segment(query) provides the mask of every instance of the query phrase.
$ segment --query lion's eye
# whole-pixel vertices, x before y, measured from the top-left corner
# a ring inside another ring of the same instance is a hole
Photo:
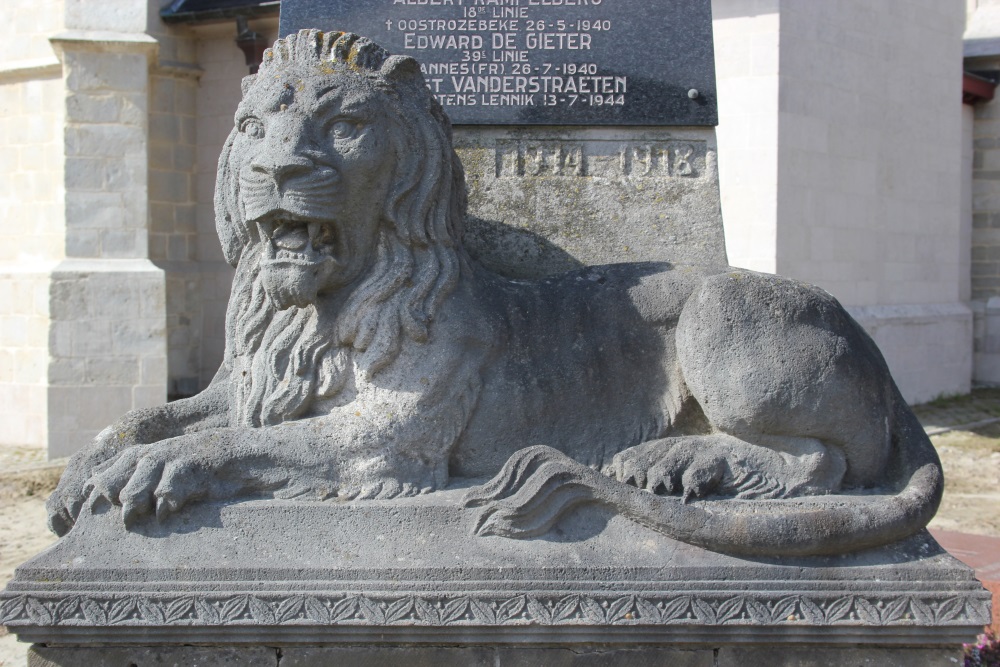
[[[264,127],[262,122],[255,118],[248,118],[240,122],[239,131],[255,139],[263,138],[264,134]]]
[[[359,131],[359,124],[348,120],[338,120],[331,125],[330,132],[335,139],[349,139],[354,137]]]

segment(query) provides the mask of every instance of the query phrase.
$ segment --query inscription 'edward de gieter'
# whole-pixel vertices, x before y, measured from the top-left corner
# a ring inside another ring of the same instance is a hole
[[[636,178],[698,178],[706,173],[707,144],[697,141],[639,142],[590,141],[586,143],[546,140],[529,142],[511,141],[498,142],[496,152],[496,177],[501,178],[534,177],[542,176],[611,178],[625,176]]]

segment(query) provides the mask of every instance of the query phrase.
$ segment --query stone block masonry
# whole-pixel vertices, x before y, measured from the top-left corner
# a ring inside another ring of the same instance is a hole
[[[14,30],[0,47],[0,221],[0,344],[0,444],[44,446],[47,440],[47,397],[48,339],[50,306],[47,295],[51,270],[63,255],[64,220],[62,187],[63,121],[61,66],[49,46],[46,33],[56,27],[51,15],[40,16],[33,2],[14,0],[4,6],[4,18]]]
[[[149,65],[158,48],[156,40],[141,32],[94,31],[60,1],[31,9],[33,30],[12,38],[37,58],[5,64],[0,73],[0,213],[7,222],[0,236],[0,368],[0,417],[4,424],[0,444],[47,446],[52,457],[73,453],[122,412],[165,401],[166,359],[165,295],[163,273],[148,260]],[[25,38],[39,31],[45,34],[44,50]],[[15,23],[26,20],[23,3],[15,3]]]
[[[971,143],[972,157],[971,208],[971,305],[975,318],[974,336],[975,380],[986,383],[1000,383],[1000,103],[995,100],[975,104]],[[966,67],[986,71],[1000,69],[1000,58],[976,58]]]
[[[324,667],[328,665],[355,665],[362,667],[404,664],[416,667],[534,667],[541,664],[556,667],[611,667],[622,665],[633,667],[794,667],[840,667],[844,665],[878,665],[882,667],[932,667],[957,663],[961,655],[959,650],[885,648],[880,650],[803,648],[799,649],[711,649],[635,648],[623,649],[610,647],[579,649],[557,648],[496,648],[488,647],[446,648],[322,647],[318,646],[275,649],[232,647],[186,647],[182,648],[146,647],[109,649],[73,649],[50,647],[33,647],[29,654],[28,667],[88,667],[123,664],[132,664],[142,667],[165,664],[196,664],[206,667]]]
[[[720,110],[719,143],[722,202],[729,256],[734,265],[776,273],[817,284],[838,298],[869,329],[882,349],[907,401],[916,402],[969,391],[972,362],[971,312],[964,302],[968,295],[967,222],[962,215],[962,116],[957,69],[961,60],[963,5],[927,0],[784,2],[777,0],[713,0]],[[993,277],[974,275],[987,269],[974,261],[973,292]],[[971,194],[978,208],[985,204],[986,191]]]
[[[96,434],[123,413],[136,407],[157,405],[165,402],[166,370],[166,334],[164,282],[162,272],[146,260],[69,260],[61,263],[52,274],[50,289],[52,309],[50,332],[50,357],[47,389],[49,450],[50,457],[67,456],[92,440]]]

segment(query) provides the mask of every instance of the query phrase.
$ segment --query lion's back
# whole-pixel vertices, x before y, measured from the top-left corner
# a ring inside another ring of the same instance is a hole
[[[492,309],[503,323],[497,346],[483,371],[484,386],[476,410],[452,457],[453,475],[492,474],[514,450],[542,443],[559,449],[590,465],[601,465],[620,450],[661,434],[680,405],[673,332],[682,306],[705,274],[696,270],[680,269],[661,262],[590,267],[537,281],[501,281],[493,286]]]

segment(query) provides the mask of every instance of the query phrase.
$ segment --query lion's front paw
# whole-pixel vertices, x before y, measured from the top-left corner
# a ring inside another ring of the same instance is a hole
[[[351,501],[362,500],[385,500],[402,497],[411,497],[432,492],[445,487],[448,480],[447,463],[443,462],[437,465],[428,465],[401,457],[387,456],[378,456],[367,459],[358,458],[341,465],[338,471],[336,497],[341,500]]]
[[[113,460],[98,468],[87,483],[92,504],[102,499],[121,506],[124,524],[128,527],[144,516],[155,513],[160,521],[192,501],[204,497],[206,490],[203,467],[196,459],[181,448],[159,444],[133,447],[123,452]]]
[[[413,483],[404,483],[394,479],[383,479],[385,480],[349,485],[343,485],[336,493],[337,498],[343,500],[381,500],[402,497],[411,497],[430,492],[435,489],[429,486],[424,487]]]
[[[45,503],[48,516],[48,526],[56,535],[62,537],[73,527],[87,497],[87,482],[89,475],[83,472],[68,469],[63,475],[56,488]]]

